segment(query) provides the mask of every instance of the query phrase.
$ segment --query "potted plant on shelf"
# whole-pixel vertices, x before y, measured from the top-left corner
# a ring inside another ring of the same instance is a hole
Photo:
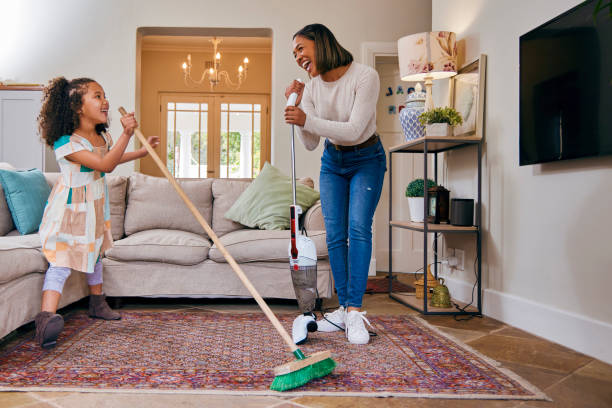
[[[405,194],[408,199],[410,215],[410,220],[413,222],[423,222],[424,210],[424,181],[422,178],[418,178],[409,183],[406,189]],[[429,179],[427,181],[427,188],[431,188],[436,186],[436,184],[433,180]]]
[[[461,116],[454,108],[446,107],[439,107],[422,113],[419,117],[419,121],[426,127],[426,136],[451,136],[452,134],[451,127],[457,125],[462,124],[463,120]]]

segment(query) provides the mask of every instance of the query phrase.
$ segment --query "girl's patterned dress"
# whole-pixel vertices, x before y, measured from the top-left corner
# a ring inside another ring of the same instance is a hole
[[[59,267],[66,267],[88,273],[93,273],[95,264],[100,254],[113,245],[110,220],[110,211],[105,173],[91,169],[68,160],[65,156],[83,150],[87,150],[102,156],[108,152],[113,143],[110,135],[103,133],[105,146],[95,147],[86,139],[76,134],[62,136],[54,143],[54,151],[62,174],[55,184],[47,202],[39,231],[42,244],[42,251],[51,265]]]

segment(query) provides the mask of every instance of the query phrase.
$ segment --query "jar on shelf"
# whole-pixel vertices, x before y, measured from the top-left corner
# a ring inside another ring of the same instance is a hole
[[[425,109],[425,105],[426,93],[422,89],[420,83],[417,83],[415,87],[415,92],[408,94],[406,101],[406,105],[399,114],[399,118],[402,128],[405,140],[408,141],[425,136],[425,127],[420,123],[418,118]]]

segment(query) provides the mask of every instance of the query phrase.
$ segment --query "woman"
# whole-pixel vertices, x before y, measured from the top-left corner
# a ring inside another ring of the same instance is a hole
[[[298,135],[308,150],[315,150],[321,138],[325,138],[325,149],[321,160],[320,183],[322,208],[327,235],[329,257],[340,306],[336,311],[326,314],[325,319],[318,322],[319,331],[332,331],[344,329],[349,342],[355,344],[368,344],[370,335],[363,322],[368,322],[361,308],[366,286],[372,247],[372,220],[380,195],[386,167],[386,155],[376,132],[376,107],[380,85],[378,75],[374,69],[354,62],[351,54],[339,44],[330,30],[320,23],[305,26],[293,36],[293,54],[297,64],[307,72],[311,79],[306,85],[294,80],[286,90],[285,97],[294,92],[298,93],[296,106],[285,108],[285,123],[297,125]]]

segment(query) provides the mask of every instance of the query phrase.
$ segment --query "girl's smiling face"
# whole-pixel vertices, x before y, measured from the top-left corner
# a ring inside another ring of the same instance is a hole
[[[319,75],[316,65],[315,48],[315,42],[303,36],[298,35],[293,40],[293,54],[297,64],[307,72],[311,78]]]
[[[105,96],[103,88],[96,82],[91,82],[87,84],[87,92],[82,97],[82,105],[79,112],[80,120],[90,121],[95,125],[108,122],[108,117],[109,103]]]

